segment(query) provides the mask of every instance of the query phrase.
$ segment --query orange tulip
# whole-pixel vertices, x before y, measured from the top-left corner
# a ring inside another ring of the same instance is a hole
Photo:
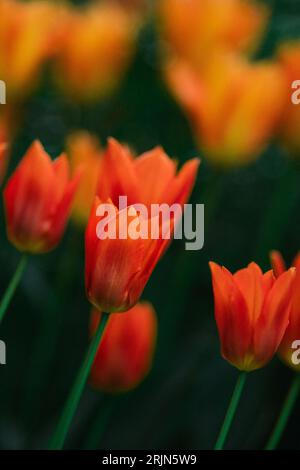
[[[298,157],[300,153],[300,135],[299,131],[300,125],[300,114],[299,91],[297,97],[298,104],[292,102],[292,94],[297,91],[292,88],[294,82],[300,80],[300,41],[295,42],[287,43],[280,46],[278,53],[279,63],[281,64],[285,79],[285,107],[280,124],[279,133],[281,141],[290,153]]]
[[[297,364],[293,359],[293,355],[297,347],[299,350],[300,343],[295,347],[294,341],[300,341],[300,252],[292,262],[292,266],[296,268],[296,274],[292,294],[291,309],[288,327],[287,328],[278,350],[279,356],[285,364],[298,371],[300,370],[300,364]],[[286,265],[280,253],[274,250],[271,254],[271,261],[274,272],[276,276],[281,276],[286,270]]]
[[[4,192],[4,203],[6,214],[8,239],[21,251],[32,253],[41,253],[50,251],[58,244],[63,234],[70,211],[75,191],[79,181],[79,172],[75,175],[73,179],[69,181],[68,172],[69,171],[67,157],[63,154],[53,162],[40,143],[36,140],[28,150],[6,185]]]
[[[174,203],[184,204],[189,197],[194,184],[199,164],[199,159],[195,158],[185,163],[180,171],[176,175],[177,166],[176,162],[168,157],[161,147],[157,147],[135,158],[127,146],[123,146],[114,139],[110,138],[108,144],[100,173],[97,194],[102,201],[106,201],[109,197],[116,206],[119,204],[118,197],[125,195],[128,199],[128,206],[137,203],[145,204],[148,208],[151,204],[158,204],[165,203],[171,205]]]
[[[100,311],[109,312],[125,311],[132,307],[138,300],[156,264],[169,244],[168,234],[173,235],[176,213],[170,213],[171,219],[165,223],[159,216],[150,215],[148,209],[152,203],[183,204],[187,201],[194,184],[199,161],[195,159],[187,162],[176,177],[176,166],[159,147],[133,160],[127,150],[115,141],[110,139],[108,151],[104,157],[100,182],[102,181],[102,199],[96,198],[91,213],[86,232],[86,285],[87,295],[92,304]],[[106,201],[110,197],[112,201],[109,208],[112,208],[110,221],[115,228],[115,237],[107,234],[106,228],[100,224],[106,219],[103,215],[97,215],[97,210],[101,202]],[[128,196],[128,206],[119,212],[117,208],[119,196]],[[159,227],[158,237],[152,237],[149,228],[155,219]],[[136,227],[137,232],[147,230],[146,237],[133,237],[130,231],[132,226]],[[134,204],[143,203],[147,210],[147,216],[142,215],[135,209]]]
[[[5,81],[7,88],[7,102],[10,102],[11,97],[14,98],[26,95],[33,87],[36,83],[43,62],[52,55],[56,48],[61,34],[63,14],[64,9],[45,0],[30,2],[20,2],[16,0],[0,0],[0,79]]]
[[[104,4],[89,6],[81,10],[74,9],[70,10],[65,36],[58,53],[55,73],[58,81],[65,92],[71,95],[73,99],[84,100],[91,100],[104,97],[112,91],[119,83],[129,64],[135,48],[135,41],[138,30],[138,24],[135,16],[131,14],[116,4]]]
[[[144,378],[148,373],[151,367],[156,342],[157,324],[155,311],[150,303],[137,303],[131,310],[122,314],[111,314],[92,367],[89,382],[94,388],[114,393],[123,392],[136,387]],[[91,334],[95,332],[101,315],[98,311],[94,310],[91,316]]]
[[[74,199],[72,215],[75,221],[81,226],[85,226],[88,220],[90,212],[95,196],[103,154],[98,139],[87,132],[81,131],[83,132],[76,132],[70,135],[67,140],[67,153],[70,159],[71,168],[74,174],[79,167],[81,170],[81,179]]]
[[[260,40],[269,15],[268,9],[264,6],[253,1],[237,0],[162,0],[158,3],[162,26],[162,32],[172,53],[181,58],[190,61],[194,66],[203,65],[215,51],[223,52],[248,52],[254,50]]]
[[[216,166],[227,167],[244,165],[258,158],[261,153],[272,137],[281,115],[284,98],[284,83],[280,67],[274,64],[265,62],[251,64],[242,59],[235,56],[215,56],[201,73],[197,72],[186,63],[180,62],[174,62],[167,69],[167,80],[175,96],[186,111],[191,121],[195,136],[206,155]]]
[[[244,371],[251,371],[262,367],[271,360],[278,348],[288,325],[291,306],[291,296],[295,274],[295,270],[291,269],[276,278],[272,271],[263,274],[258,265],[252,262],[247,268],[238,271],[233,275],[225,268],[211,262],[210,266],[212,274],[215,303],[215,315],[221,343],[222,354],[224,358],[237,368]]]

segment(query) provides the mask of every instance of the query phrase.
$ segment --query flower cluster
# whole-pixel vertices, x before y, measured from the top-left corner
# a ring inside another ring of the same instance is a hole
[[[154,205],[179,206],[182,214],[195,186],[200,162],[189,150],[180,164],[168,155],[160,145],[137,155],[129,145],[111,137],[106,128],[100,130],[103,109],[120,84],[134,59],[141,30],[146,18],[157,23],[150,35],[155,31],[157,48],[141,46],[143,56],[142,73],[146,64],[159,74],[185,113],[202,156],[211,162],[219,176],[224,169],[245,166],[256,160],[276,137],[279,147],[296,158],[300,150],[300,107],[291,98],[297,80],[300,87],[300,41],[281,42],[269,59],[255,59],[271,17],[269,8],[254,0],[160,0],[150,7],[146,0],[105,0],[78,6],[46,0],[0,0],[0,80],[6,84],[6,105],[0,104],[0,183],[3,187],[3,198],[8,241],[22,254],[21,261],[0,302],[0,323],[4,317],[29,257],[51,252],[61,243],[70,218],[80,236],[85,230],[85,238],[80,239],[85,255],[84,277],[86,297],[91,307],[89,347],[50,445],[54,449],[62,447],[86,382],[94,389],[110,394],[124,393],[138,386],[149,373],[154,359],[160,315],[149,302],[141,301],[144,290],[158,263],[165,254],[180,220],[175,212],[171,215],[168,228],[171,237],[164,237],[166,226],[157,214],[144,216],[138,208],[142,205],[148,210]],[[299,373],[300,359],[295,362],[295,349],[300,346],[300,254],[288,269],[279,251],[271,251],[271,269],[264,272],[255,261],[234,273],[214,262],[210,262],[216,322],[223,358],[241,372],[216,448],[223,446],[247,373],[265,367],[277,353],[284,364]],[[23,156],[18,133],[31,117],[26,109],[34,93],[43,95],[45,82],[50,84],[51,92],[66,108],[66,122],[74,111],[76,123],[63,122],[62,141],[66,151],[53,160],[40,141],[37,131],[27,139],[31,144]],[[172,269],[184,282],[178,285],[178,292],[187,303],[190,278],[197,278],[200,271],[197,257],[189,276],[174,256]],[[157,223],[157,237],[129,237],[128,219],[138,230],[151,225],[154,218]],[[108,218],[123,236],[108,237],[103,222],[106,216],[97,209],[105,203],[113,209]],[[118,138],[123,135],[123,108],[119,102],[109,118],[120,118]],[[218,198],[204,176],[203,183],[206,197],[210,192],[213,207],[217,206]],[[162,143],[161,135],[155,133],[150,147]],[[153,66],[153,49],[158,52],[158,66]],[[146,91],[129,86],[131,95]],[[141,120],[144,134],[150,130],[150,126]],[[119,200],[125,197],[127,206],[119,208]],[[264,255],[268,256],[271,246],[263,246]],[[15,168],[9,173],[9,155]],[[202,195],[195,190],[195,199],[200,202]],[[106,147],[100,140],[100,135],[107,137]],[[124,131],[125,140],[132,141]],[[212,221],[208,210],[208,224]]]
[[[19,0],[0,0],[0,76],[7,86],[7,103],[21,103],[37,86],[46,67],[50,65],[53,80],[65,94],[75,100],[81,101],[99,99],[108,96],[119,84],[134,54],[136,41],[141,22],[141,15],[134,10],[125,8],[117,2],[109,1],[78,8],[64,3],[60,4],[45,0],[26,2]]]
[[[163,72],[170,89],[188,116],[196,139],[205,156],[217,167],[234,167],[244,165],[258,158],[264,149],[275,136],[280,135],[282,144],[294,153],[299,148],[299,108],[291,103],[292,83],[299,78],[300,57],[299,52],[299,41],[280,45],[273,58],[266,60],[252,60],[253,53],[260,44],[271,13],[266,6],[253,0],[202,0],[163,0],[159,5],[160,27],[161,34],[167,45],[162,52]]]

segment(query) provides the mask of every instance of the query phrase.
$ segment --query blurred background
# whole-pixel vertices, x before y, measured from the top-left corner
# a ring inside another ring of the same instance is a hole
[[[7,81],[7,104],[0,109],[4,132],[10,143],[7,178],[34,139],[39,139],[53,158],[66,148],[69,135],[84,129],[98,138],[100,148],[105,147],[107,137],[112,136],[129,145],[138,154],[159,144],[181,164],[195,156],[201,156],[202,163],[192,198],[192,203],[204,203],[206,208],[205,248],[198,252],[184,251],[184,242],[175,240],[155,270],[143,294],[154,306],[158,316],[158,341],[151,373],[134,391],[111,396],[87,386],[67,440],[66,448],[131,449],[208,449],[213,447],[238,373],[221,358],[213,311],[213,301],[208,261],[213,260],[233,271],[254,260],[269,270],[268,252],[276,247],[289,263],[300,248],[300,167],[300,112],[290,108],[291,82],[300,78],[300,4],[298,0],[275,0],[252,2],[249,11],[231,1],[223,12],[215,0],[203,2],[203,11],[198,11],[200,2],[166,0],[155,2],[119,0],[81,6],[49,1],[48,8],[56,9],[54,27],[47,12],[39,12],[43,39],[49,29],[55,37],[42,52],[35,51],[34,44],[42,44],[39,33],[31,37],[15,24],[8,35],[5,31],[10,13],[9,0],[0,0],[0,58],[0,79]],[[90,306],[84,293],[84,222],[74,213],[63,241],[55,251],[46,255],[32,257],[1,328],[0,337],[7,345],[7,366],[0,366],[0,448],[5,449],[43,448],[52,432],[87,346]],[[227,444],[228,448],[255,449],[263,447],[273,425],[293,374],[276,358],[267,367],[250,375]],[[6,240],[4,217],[1,213],[0,273],[1,293],[5,289],[14,271],[20,255]],[[300,448],[298,429],[300,406],[298,402],[280,445],[284,449]],[[8,47],[18,37],[22,60],[13,65],[13,48]],[[28,65],[33,54],[37,54],[36,64]],[[25,79],[13,84],[16,75]]]

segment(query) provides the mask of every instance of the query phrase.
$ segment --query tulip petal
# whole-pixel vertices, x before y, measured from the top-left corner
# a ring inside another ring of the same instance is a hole
[[[109,236],[107,238],[95,241],[95,235],[91,234],[91,230],[96,227],[96,218],[92,216],[93,221],[89,223],[86,234],[87,262],[86,270],[87,274],[86,281],[87,293],[90,300],[98,309],[107,312],[116,311],[124,311],[131,307],[137,301],[134,297],[136,290],[140,293],[145,286],[140,284],[136,285],[131,281],[141,272],[144,254],[143,250],[144,240],[140,239],[135,240],[128,236],[128,232],[125,234],[126,238],[120,238],[118,234],[124,223],[127,230],[132,220],[138,217],[127,215],[127,219],[122,217],[122,211],[118,212],[115,217],[110,220],[112,224],[115,223],[116,229],[116,239]],[[92,239],[92,247],[87,246]],[[123,211],[125,214],[129,209]]]
[[[147,205],[159,203],[162,200],[167,188],[169,189],[176,172],[176,163],[167,156],[161,147],[157,147],[142,154],[135,160],[134,165],[137,177],[141,184],[141,188],[142,192],[140,201]]]
[[[291,269],[280,275],[267,295],[263,307],[262,312],[257,321],[255,326],[254,341],[254,353],[259,363],[263,364],[268,362],[276,352],[285,332],[289,322],[289,317],[291,309],[291,300],[292,288],[295,276],[295,269]]]
[[[263,273],[259,267],[256,263],[252,263],[246,268],[238,271],[233,275],[234,279],[243,295],[246,302],[248,308],[248,312],[251,322],[255,322],[259,315],[260,315],[264,299],[263,277]]]
[[[107,149],[104,155],[103,163],[98,186],[97,194],[101,200],[106,200],[111,197],[113,202],[117,207],[119,205],[118,196],[127,196],[128,200],[128,206],[140,202],[139,198],[138,183],[137,177],[134,168],[133,160],[130,154],[126,148],[118,143],[115,139],[109,138]]]
[[[209,262],[212,275],[215,304],[215,315],[221,342],[222,352],[223,356],[230,362],[242,369],[244,359],[248,352],[252,336],[252,330],[249,317],[248,310],[245,300],[236,284],[232,275],[226,268],[222,268],[214,262]]]
[[[197,174],[198,169],[200,164],[200,160],[198,158],[194,158],[185,163],[182,167],[175,179],[171,187],[167,189],[163,197],[166,202],[171,205],[175,203],[182,205],[186,203],[189,198],[194,186]]]
[[[275,276],[278,277],[286,271],[286,265],[282,256],[280,252],[275,250],[274,250],[270,253],[270,257],[271,263],[274,273]]]

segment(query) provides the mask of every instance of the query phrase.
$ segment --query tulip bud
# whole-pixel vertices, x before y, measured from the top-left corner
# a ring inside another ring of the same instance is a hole
[[[220,337],[223,358],[242,371],[251,371],[262,367],[270,361],[278,349],[289,322],[291,307],[291,296],[295,274],[295,268],[291,269],[276,278],[271,270],[264,275],[257,264],[252,263],[246,268],[238,271],[233,275],[225,268],[211,262],[210,266],[212,275],[215,304],[215,315]]]
[[[177,220],[177,213],[170,211],[170,219],[165,222],[157,214],[153,216],[151,209],[152,204],[175,204],[180,207],[187,201],[194,184],[199,163],[198,159],[188,161],[176,175],[176,164],[158,147],[134,159],[126,148],[111,139],[101,167],[98,191],[101,195],[101,200],[96,197],[90,216],[86,231],[85,245],[86,261],[85,274],[87,295],[92,304],[101,312],[117,312],[129,310],[138,300],[153,270],[169,243]],[[99,211],[108,200],[109,225],[115,228],[114,233],[108,233],[105,224],[108,216]],[[119,195],[128,197],[128,206],[120,210],[117,208]],[[135,204],[143,204],[147,214],[144,216],[135,210]],[[135,233],[144,231],[147,235],[138,237],[132,236],[131,229],[135,225]],[[157,237],[152,237],[151,226],[154,219],[157,227]],[[170,237],[165,236],[169,231]]]
[[[108,392],[117,393],[126,391],[135,387],[140,383],[149,372],[152,362],[156,340],[157,324],[155,312],[151,304],[142,302],[137,304],[130,310],[122,314],[111,314],[104,335],[99,347],[91,370],[89,382],[94,388]],[[93,310],[91,317],[91,334],[95,332],[101,315],[98,311]]]
[[[52,161],[39,142],[35,141],[28,150],[15,171],[8,181],[4,191],[4,204],[6,213],[7,229],[8,238],[15,247],[21,251],[32,253],[46,253],[56,247],[63,235],[76,189],[79,182],[79,172],[70,181],[69,177],[69,170],[67,158],[64,154]]]

